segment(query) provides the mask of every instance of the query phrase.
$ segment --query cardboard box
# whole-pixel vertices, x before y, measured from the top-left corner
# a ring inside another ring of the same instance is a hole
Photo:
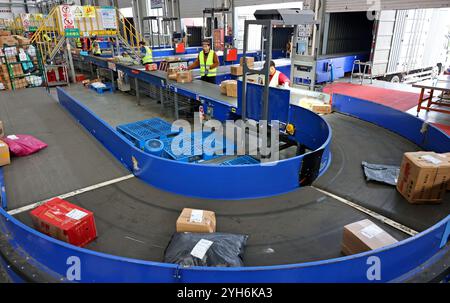
[[[192,73],[189,69],[189,71],[179,71],[177,74],[177,75],[176,79],[178,83],[189,83],[193,81],[193,78]]]
[[[15,39],[11,36],[0,36],[0,47],[9,46],[13,46],[18,44],[17,40]]]
[[[232,66],[230,67],[230,71],[231,75],[239,76],[243,75],[243,68],[240,64],[239,66]]]
[[[83,247],[95,239],[97,235],[96,227],[93,213],[59,198],[54,198],[31,211],[30,214],[34,225],[36,229],[45,234],[55,238],[77,246]]]
[[[0,138],[4,137],[5,133],[4,132],[3,122],[1,120],[0,123]]]
[[[19,35],[13,35],[12,37],[17,41],[20,46],[29,45],[30,43],[30,39],[24,37]]]
[[[446,190],[449,191],[450,191],[450,178],[448,182],[447,181],[447,186]],[[450,159],[450,152],[448,153],[440,154]]]
[[[400,173],[397,183],[397,189],[409,202],[414,204],[427,203],[440,203],[447,188],[447,184],[450,179],[450,158],[433,152],[408,152],[404,154],[400,169]]]
[[[253,68],[254,66],[254,57],[246,57],[246,61],[247,65],[249,68]],[[240,66],[243,66],[243,59],[245,58],[241,57],[240,60]]]
[[[220,86],[220,90],[221,94],[227,95],[227,85],[234,82],[237,83],[237,81],[235,80],[225,80],[221,82],[219,88]]]
[[[237,85],[237,81],[235,80],[230,80],[226,85],[226,95],[230,97],[237,97],[237,90],[238,92]]]
[[[299,105],[304,108],[308,109],[318,114],[328,114],[332,112],[331,104],[327,104],[312,98],[303,98],[302,100],[301,98]]]
[[[355,254],[380,248],[386,246],[396,243],[398,241],[382,229],[368,219],[367,219],[352,223],[345,226],[344,225],[343,236],[341,245],[341,249],[344,254],[347,255]]]
[[[10,164],[10,154],[8,145],[4,142],[0,140],[0,167],[6,165]]]
[[[216,222],[215,213],[211,211],[186,208],[184,208],[181,213],[176,222],[176,228],[177,232],[187,232],[208,233],[212,233],[216,231]]]
[[[4,30],[0,30],[0,36],[11,36],[11,31]]]

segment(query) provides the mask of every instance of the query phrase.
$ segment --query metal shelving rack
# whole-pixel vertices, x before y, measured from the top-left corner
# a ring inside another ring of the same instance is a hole
[[[43,82],[43,72],[42,74],[43,69],[41,63],[40,57],[38,49],[36,49],[36,57],[37,65],[36,63],[37,70],[34,71],[29,73],[25,73],[21,75],[15,75],[12,66],[19,64],[29,63],[31,62],[34,66],[33,60],[28,60],[12,62],[9,62],[5,52],[5,47],[3,47],[4,59],[8,69],[11,86],[14,91],[16,87],[14,79],[20,79],[26,77],[35,75],[36,76],[40,76]],[[37,87],[42,85],[38,85],[28,84],[27,88],[32,87]],[[30,45],[28,44],[26,45],[21,45],[20,47],[29,47]],[[17,45],[12,45],[10,46],[6,46],[9,47],[18,47]],[[28,56],[30,56],[29,53]]]

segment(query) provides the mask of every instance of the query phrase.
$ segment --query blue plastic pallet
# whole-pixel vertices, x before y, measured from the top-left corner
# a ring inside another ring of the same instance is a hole
[[[116,126],[117,131],[121,133],[137,147],[143,149],[146,141],[152,139],[156,139],[161,137],[165,137],[171,135],[177,134],[178,132],[173,132],[171,129],[171,124],[159,118],[154,118],[145,120]]]
[[[233,165],[243,165],[258,164],[259,162],[258,160],[248,155],[244,155],[233,159],[222,162],[220,165],[228,166]]]
[[[171,159],[178,161],[187,162],[197,162],[201,160],[210,160],[224,155],[205,155],[203,152],[203,141],[210,133],[203,132],[202,137],[202,144],[195,145],[194,134],[196,133],[190,133],[191,139],[191,151],[190,155],[177,155],[172,151],[171,146],[174,137],[163,138],[159,139],[164,143],[164,150],[163,157]],[[217,147],[216,151],[222,151],[222,153],[225,153],[226,143],[225,141],[222,147]],[[194,154],[194,151],[200,151],[200,154]]]
[[[106,87],[100,88],[96,88],[91,85],[89,85],[90,89],[92,89],[92,90],[97,92],[98,94],[102,94],[107,91],[107,92],[111,92],[112,94],[113,90],[112,85],[109,83],[103,83],[107,86]]]

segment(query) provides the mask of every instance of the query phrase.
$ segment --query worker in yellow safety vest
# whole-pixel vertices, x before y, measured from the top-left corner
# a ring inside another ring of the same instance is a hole
[[[153,59],[152,50],[148,45],[147,47],[145,41],[141,41],[139,44],[142,57],[142,63],[145,67],[145,65],[153,63]]]
[[[82,43],[80,38],[76,38],[75,41],[76,47],[80,49],[82,48]]]
[[[203,50],[199,54],[196,60],[188,68],[189,70],[200,67],[201,80],[215,84],[216,82],[217,68],[220,64],[217,54],[211,49],[209,40],[203,40],[202,45]]]
[[[95,39],[97,38],[93,38],[92,41],[92,54],[95,56],[100,56],[101,54],[101,49],[99,44],[97,40]]]
[[[42,36],[46,43],[47,42],[51,42],[51,39],[46,32],[45,34],[44,32],[43,36]]]

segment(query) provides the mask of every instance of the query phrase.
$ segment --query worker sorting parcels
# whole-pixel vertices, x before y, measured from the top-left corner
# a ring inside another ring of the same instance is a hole
[[[147,47],[145,41],[141,41],[139,44],[142,58],[142,64],[145,66],[149,64],[153,63],[153,59],[152,50],[148,45]]]
[[[216,84],[217,67],[220,65],[218,57],[216,53],[211,49],[209,40],[204,40],[202,43],[203,50],[199,54],[197,58],[194,63],[187,67],[189,70],[200,67],[201,80],[215,84]]]
[[[92,40],[92,54],[95,56],[101,56],[101,49],[99,43],[96,38],[97,37],[93,37]]]
[[[273,87],[277,87],[281,86],[285,88],[289,88],[290,82],[289,78],[284,74],[276,69],[275,62],[271,60],[270,62],[269,79],[269,86]]]

